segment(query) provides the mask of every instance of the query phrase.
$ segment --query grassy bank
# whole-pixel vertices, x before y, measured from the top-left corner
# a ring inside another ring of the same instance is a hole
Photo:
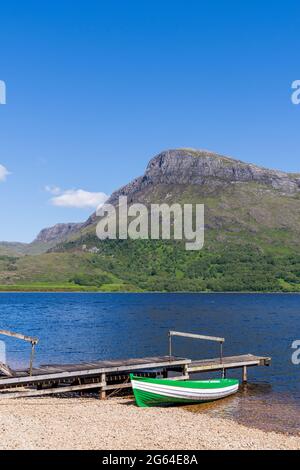
[[[132,286],[124,284],[107,284],[103,287],[91,286],[79,286],[75,284],[49,284],[45,283],[41,284],[30,283],[26,284],[6,285],[0,285],[0,292],[108,292],[106,293],[115,292],[143,292],[142,290],[136,289]]]
[[[108,241],[102,244],[95,236],[85,237],[86,247],[84,252],[80,241],[64,244],[59,251],[37,255],[16,257],[8,256],[0,256],[0,291],[99,292],[291,292],[300,292],[300,255],[287,246],[283,252],[282,245],[274,244],[264,248],[246,240],[242,243],[212,243],[208,240],[203,250],[191,252],[186,251],[183,243],[155,241]],[[87,251],[97,248],[97,254]]]

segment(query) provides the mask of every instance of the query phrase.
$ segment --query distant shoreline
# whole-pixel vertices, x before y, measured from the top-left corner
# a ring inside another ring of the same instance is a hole
[[[114,291],[84,290],[0,290],[0,294],[10,294],[8,293],[19,294],[25,293],[32,294],[98,294],[131,294],[135,295],[152,294],[163,294],[170,295],[168,294],[176,295],[174,294],[187,295],[193,295],[197,294],[202,295],[231,295],[229,294],[241,295],[300,295],[300,291],[290,292],[284,292],[278,291],[274,292],[248,291],[185,291],[169,291],[171,292],[163,291]]]

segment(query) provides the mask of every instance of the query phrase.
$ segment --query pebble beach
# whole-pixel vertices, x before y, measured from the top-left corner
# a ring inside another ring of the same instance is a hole
[[[272,432],[267,432],[239,424],[232,420],[214,417],[199,413],[191,413],[183,407],[141,409],[136,407],[132,398],[113,398],[103,401],[93,398],[45,398],[0,399],[0,429],[1,435],[0,450],[43,450],[52,449],[79,450],[83,449],[92,450],[202,450],[236,449],[255,450],[265,449],[300,450],[300,436],[293,436]]]

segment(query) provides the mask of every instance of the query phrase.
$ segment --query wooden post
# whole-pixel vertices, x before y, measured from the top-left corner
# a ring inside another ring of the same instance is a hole
[[[247,366],[243,366],[243,383],[247,383]]]
[[[37,344],[38,342],[38,338],[32,337],[18,333],[13,332],[6,330],[0,330],[0,335],[8,336],[14,338],[20,339],[28,342]]]
[[[12,332],[8,330],[0,330],[0,335],[2,335],[22,340],[26,341],[31,343],[31,352],[29,368],[29,376],[32,376],[33,363],[34,357],[34,350],[39,341],[38,338],[32,337],[18,333]]]
[[[35,346],[36,343],[35,342],[31,342],[31,353],[30,360],[29,375],[32,376],[33,362],[34,358]]]
[[[169,356],[171,361],[172,349],[172,338],[173,336],[189,338],[216,342],[220,343],[220,362],[222,365],[223,361],[223,343],[225,342],[225,338],[219,337],[210,336],[202,335],[191,333],[187,333],[175,331],[170,330],[168,334],[169,338]]]
[[[106,398],[106,392],[107,391],[103,390],[103,386],[106,386],[106,375],[107,374],[103,373],[101,375],[101,381],[100,398],[101,400],[105,400]]]
[[[169,357],[171,361],[172,353],[172,336],[170,331],[169,334]]]

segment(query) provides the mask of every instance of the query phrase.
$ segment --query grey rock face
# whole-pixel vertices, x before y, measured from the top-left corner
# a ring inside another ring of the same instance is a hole
[[[228,185],[255,182],[276,190],[283,194],[292,196],[300,192],[300,174],[291,174],[280,171],[271,170],[228,157],[204,150],[184,149],[166,150],[151,159],[143,176],[137,178],[113,193],[107,202],[111,204],[117,204],[119,196],[123,195],[128,197],[129,202],[136,202],[141,191],[148,189],[151,196],[151,189],[161,185],[172,185],[176,188],[180,185],[199,185],[208,184],[213,190],[227,187]],[[54,245],[64,240],[70,235],[96,222],[97,218],[95,212],[83,223],[59,224],[42,230],[32,244],[41,243]],[[252,216],[261,223],[265,218],[265,214],[256,212]],[[213,222],[213,227],[222,226],[223,222],[215,218]]]
[[[293,175],[280,171],[266,169],[258,166],[206,151],[189,149],[176,149],[163,152],[151,159],[146,169],[144,176],[137,178],[127,185],[114,192],[108,202],[115,203],[120,195],[124,195],[131,196],[144,189],[147,185],[170,184],[180,184],[201,185],[207,182],[214,184],[227,183],[227,184],[249,182],[255,182],[269,186],[284,193],[291,194],[300,191],[300,175]]]
[[[41,231],[36,238],[33,243],[37,242],[44,243],[49,243],[53,241],[58,241],[77,231],[81,228],[83,224],[79,223],[69,223],[65,224],[57,224],[52,227],[46,228]]]

